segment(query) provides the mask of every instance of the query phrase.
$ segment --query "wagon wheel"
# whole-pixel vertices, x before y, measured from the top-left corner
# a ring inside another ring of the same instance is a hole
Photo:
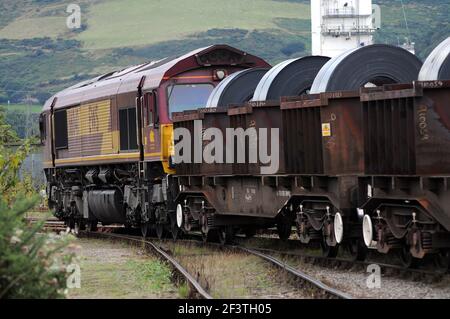
[[[86,228],[88,232],[96,232],[98,229],[98,222],[96,221],[88,221],[87,224],[87,228]]]
[[[202,240],[204,243],[211,242],[216,240],[219,234],[217,233],[219,232],[214,229],[208,229],[207,232],[201,231],[202,236]]]
[[[175,217],[170,217],[170,228],[173,240],[175,241],[181,238],[182,234],[182,230],[178,227],[177,222]]]
[[[248,239],[253,238],[256,234],[256,228],[251,228],[253,227],[245,229],[244,233],[246,238]]]
[[[444,273],[448,271],[450,268],[450,251],[448,250],[441,250],[441,251],[433,256],[434,258],[434,264],[439,271]]]
[[[280,216],[276,225],[278,233],[279,238],[283,241],[287,241],[290,237],[292,232],[292,227],[293,223],[292,219],[286,216]]]
[[[413,257],[410,251],[409,246],[405,245],[403,245],[401,249],[398,251],[398,255],[400,259],[403,266],[403,267],[408,268],[417,268],[418,265],[420,260],[416,258]]]
[[[347,250],[349,253],[353,261],[363,261],[367,258],[368,250],[368,249],[360,239],[351,239],[349,243],[346,246]]]
[[[229,227],[223,227],[217,230],[218,239],[221,245],[231,244],[233,242],[234,236],[234,232],[232,227],[228,226]]]
[[[156,224],[155,229],[156,227],[156,234],[158,239],[163,239],[165,231],[165,227],[164,224]]]
[[[205,244],[206,243],[209,241],[209,237],[208,235],[209,231],[208,233],[204,233],[202,230],[201,234],[202,236],[202,240]]]
[[[148,223],[143,223],[140,225],[141,233],[143,238],[147,238],[147,237],[149,233],[150,228],[150,224]]]
[[[325,236],[323,236],[321,241],[320,244],[322,249],[322,253],[324,257],[331,258],[336,258],[338,254],[339,247],[338,245],[333,247],[328,245],[327,240]]]

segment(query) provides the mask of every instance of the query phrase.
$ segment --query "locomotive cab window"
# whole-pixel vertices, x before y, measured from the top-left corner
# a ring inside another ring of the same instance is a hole
[[[131,108],[121,109],[119,111],[120,137],[120,151],[138,150],[137,139],[136,114],[136,107],[129,107]]]
[[[169,111],[170,115],[175,112],[182,112],[188,110],[193,110],[205,107],[210,95],[214,88],[213,84],[181,84],[177,85],[173,85],[168,87],[168,97]]]
[[[62,149],[67,149],[68,147],[68,132],[67,117],[67,113],[66,109],[61,111],[57,111],[54,113],[55,143],[55,147],[57,150]]]

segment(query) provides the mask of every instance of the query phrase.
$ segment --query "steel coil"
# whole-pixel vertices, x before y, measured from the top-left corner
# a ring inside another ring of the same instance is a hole
[[[441,43],[433,50],[424,63],[419,75],[419,80],[422,81],[447,80],[450,80],[450,37],[449,37]]]
[[[417,80],[422,63],[415,55],[406,50],[399,47],[379,44],[357,48],[350,50],[330,60],[319,72],[312,86],[311,93],[316,94],[324,92],[343,91],[355,90],[370,83],[377,86],[385,84],[402,83],[408,83]]]
[[[221,107],[226,107],[232,104],[241,104],[249,101],[253,96],[255,89],[262,77],[266,74],[269,69],[261,68],[254,68],[237,72],[229,76],[216,87],[211,94],[206,105],[208,108]]]
[[[319,56],[308,56],[300,58],[287,60],[275,66],[262,78],[255,91],[253,101],[276,100],[283,96],[297,96],[308,93],[315,78],[320,69],[325,65],[330,58]]]

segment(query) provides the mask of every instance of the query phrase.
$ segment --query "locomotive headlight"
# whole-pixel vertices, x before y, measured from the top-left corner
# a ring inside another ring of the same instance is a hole
[[[226,79],[224,78],[228,75],[227,74],[226,70],[216,70],[214,76],[216,80],[221,80]]]

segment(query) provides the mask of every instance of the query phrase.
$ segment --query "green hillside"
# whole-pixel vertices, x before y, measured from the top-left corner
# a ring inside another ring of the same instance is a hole
[[[53,93],[78,81],[131,64],[181,53],[198,47],[216,43],[227,43],[261,56],[274,63],[293,57],[308,54],[310,50],[310,13],[308,0],[162,0],[86,0],[78,1],[82,10],[82,28],[73,32],[66,27],[66,7],[68,2],[59,0],[1,0],[0,5],[0,103],[18,103],[27,98],[38,99],[41,103]],[[425,57],[435,45],[450,35],[449,18],[450,4],[434,0],[404,0],[409,28],[409,34],[406,28],[399,0],[373,0],[382,6],[382,29],[376,36],[377,42],[394,44],[403,43],[406,37],[415,42],[418,54],[421,58]]]

